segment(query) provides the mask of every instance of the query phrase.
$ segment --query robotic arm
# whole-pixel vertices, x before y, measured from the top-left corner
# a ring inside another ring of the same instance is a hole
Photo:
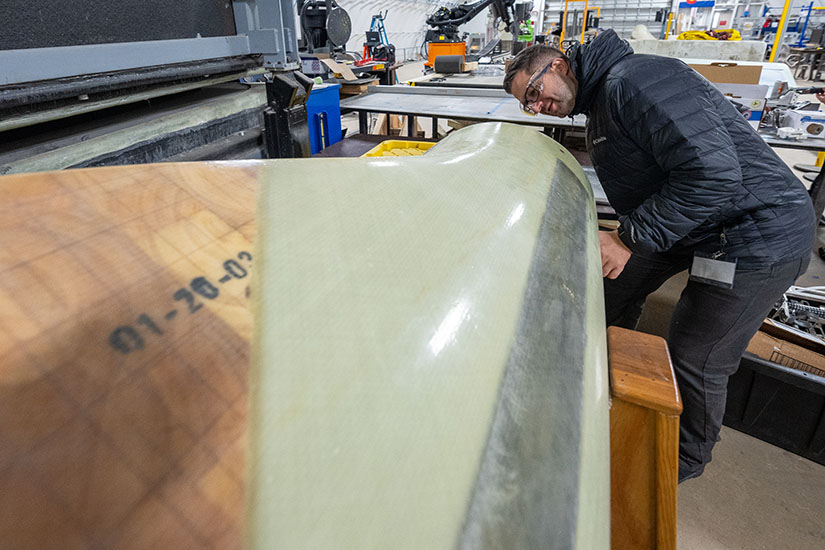
[[[451,9],[442,7],[426,19],[426,23],[435,30],[435,34],[446,36],[446,41],[457,42],[461,40],[458,31],[459,26],[471,20],[489,6],[492,8],[495,16],[501,18],[508,28],[512,27],[515,20],[514,5],[516,0],[482,0],[472,3],[465,3]]]

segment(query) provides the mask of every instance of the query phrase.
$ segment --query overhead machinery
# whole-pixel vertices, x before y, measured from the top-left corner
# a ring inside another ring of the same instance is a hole
[[[457,55],[466,56],[466,45],[458,30],[459,27],[473,19],[488,7],[492,9],[496,19],[500,19],[513,34],[518,34],[515,24],[516,20],[514,8],[516,0],[482,0],[472,3],[465,3],[453,8],[441,7],[426,19],[426,24],[432,28],[427,31],[425,40],[427,44],[427,61],[425,65],[429,67],[434,66],[435,58],[441,55]]]
[[[310,53],[323,53],[344,52],[351,33],[351,20],[349,14],[333,0],[298,0],[297,7],[302,33],[300,46],[302,51]]]

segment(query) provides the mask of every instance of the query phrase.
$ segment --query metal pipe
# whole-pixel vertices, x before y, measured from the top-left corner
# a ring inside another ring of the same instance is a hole
[[[586,22],[586,16],[587,6],[588,0],[565,0],[562,23],[562,30],[559,39],[559,48],[563,43],[566,30],[567,17],[568,13],[568,2],[578,2],[585,1],[585,9],[583,27],[584,29]],[[598,10],[597,15],[600,16],[600,8],[594,8]],[[584,33],[582,31],[582,37],[581,41],[583,42],[583,37]]]
[[[563,15],[562,24],[562,28],[559,39],[559,48],[562,48],[562,44],[563,42],[566,29],[567,18],[568,14],[568,1],[570,0],[565,0]]]
[[[807,12],[802,29],[800,33],[799,40],[795,45],[795,46],[799,47],[803,46],[805,42],[804,38],[805,34],[809,21],[813,7],[813,2],[811,2],[807,7]],[[805,10],[806,8],[804,7],[801,9]]]
[[[776,35],[770,57],[769,58],[769,62],[774,62],[777,54],[781,46],[782,38],[792,2],[792,0],[785,0],[784,6],[777,30]]]

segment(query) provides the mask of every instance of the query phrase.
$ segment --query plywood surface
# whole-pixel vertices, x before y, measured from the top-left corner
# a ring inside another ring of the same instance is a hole
[[[133,166],[0,177],[0,488],[0,546],[7,548],[237,548],[241,546],[248,346],[252,323],[248,304],[258,164],[250,163]]]

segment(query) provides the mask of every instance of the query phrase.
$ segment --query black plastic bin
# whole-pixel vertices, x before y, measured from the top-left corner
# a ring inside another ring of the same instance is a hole
[[[825,378],[779,365],[746,352],[741,361],[739,371],[729,378],[727,404],[723,424],[821,464],[825,465]]]

